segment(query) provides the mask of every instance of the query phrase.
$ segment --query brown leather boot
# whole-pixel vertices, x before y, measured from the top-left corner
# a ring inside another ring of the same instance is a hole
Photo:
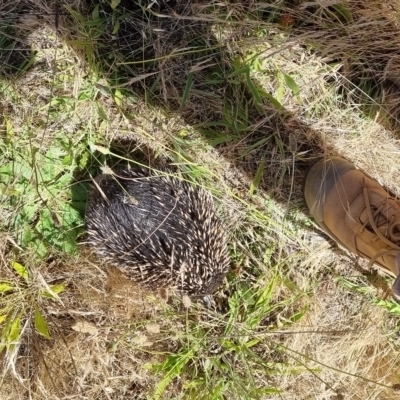
[[[392,288],[394,297],[400,301],[400,201],[396,200],[374,180],[361,171],[356,169],[354,165],[346,160],[338,157],[327,160],[320,160],[313,165],[307,175],[304,190],[305,198],[311,214],[325,232],[341,245],[356,254],[370,260],[370,265],[377,263],[387,273],[396,278]]]

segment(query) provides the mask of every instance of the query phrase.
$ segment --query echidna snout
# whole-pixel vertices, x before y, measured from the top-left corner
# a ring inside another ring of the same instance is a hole
[[[142,169],[129,169],[116,172],[114,175],[101,175],[94,180],[96,184],[89,199],[86,217],[89,244],[93,246],[94,250],[108,262],[118,267],[130,278],[152,289],[170,287],[195,295],[209,294],[216,290],[223,280],[229,267],[229,260],[225,232],[215,209],[211,195],[207,192],[177,178],[152,172]]]

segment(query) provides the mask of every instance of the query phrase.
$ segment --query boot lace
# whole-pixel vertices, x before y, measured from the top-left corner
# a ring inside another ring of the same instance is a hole
[[[380,239],[391,247],[391,249],[382,250],[376,253],[369,262],[370,267],[379,258],[386,255],[397,255],[400,249],[400,223],[396,221],[396,216],[394,215],[388,217],[384,212],[385,205],[383,204],[373,208],[370,203],[368,192],[368,189],[364,186],[363,191],[368,219],[361,228],[364,229],[369,225],[375,233]],[[385,235],[381,232],[384,231]]]

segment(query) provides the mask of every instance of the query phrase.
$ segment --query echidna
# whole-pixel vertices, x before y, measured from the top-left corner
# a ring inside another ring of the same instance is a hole
[[[89,199],[86,215],[86,221],[89,244],[93,246],[96,252],[108,262],[118,267],[131,279],[151,289],[173,288],[192,295],[202,295],[211,294],[222,282],[230,265],[225,234],[221,221],[217,216],[211,195],[203,189],[196,188],[187,182],[171,176],[142,169],[132,169],[128,168],[111,175],[101,175],[95,179],[95,187]]]

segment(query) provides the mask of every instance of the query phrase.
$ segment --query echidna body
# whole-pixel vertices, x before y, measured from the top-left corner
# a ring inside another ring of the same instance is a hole
[[[175,177],[159,174],[142,169],[126,169],[111,175],[101,175],[95,180],[96,184],[90,197],[86,214],[86,223],[88,231],[88,241],[105,260],[120,268],[128,277],[152,289],[167,288],[175,288],[190,294],[203,295],[212,293],[221,283],[229,267],[229,261],[225,233],[221,222],[216,214],[211,194]]]

